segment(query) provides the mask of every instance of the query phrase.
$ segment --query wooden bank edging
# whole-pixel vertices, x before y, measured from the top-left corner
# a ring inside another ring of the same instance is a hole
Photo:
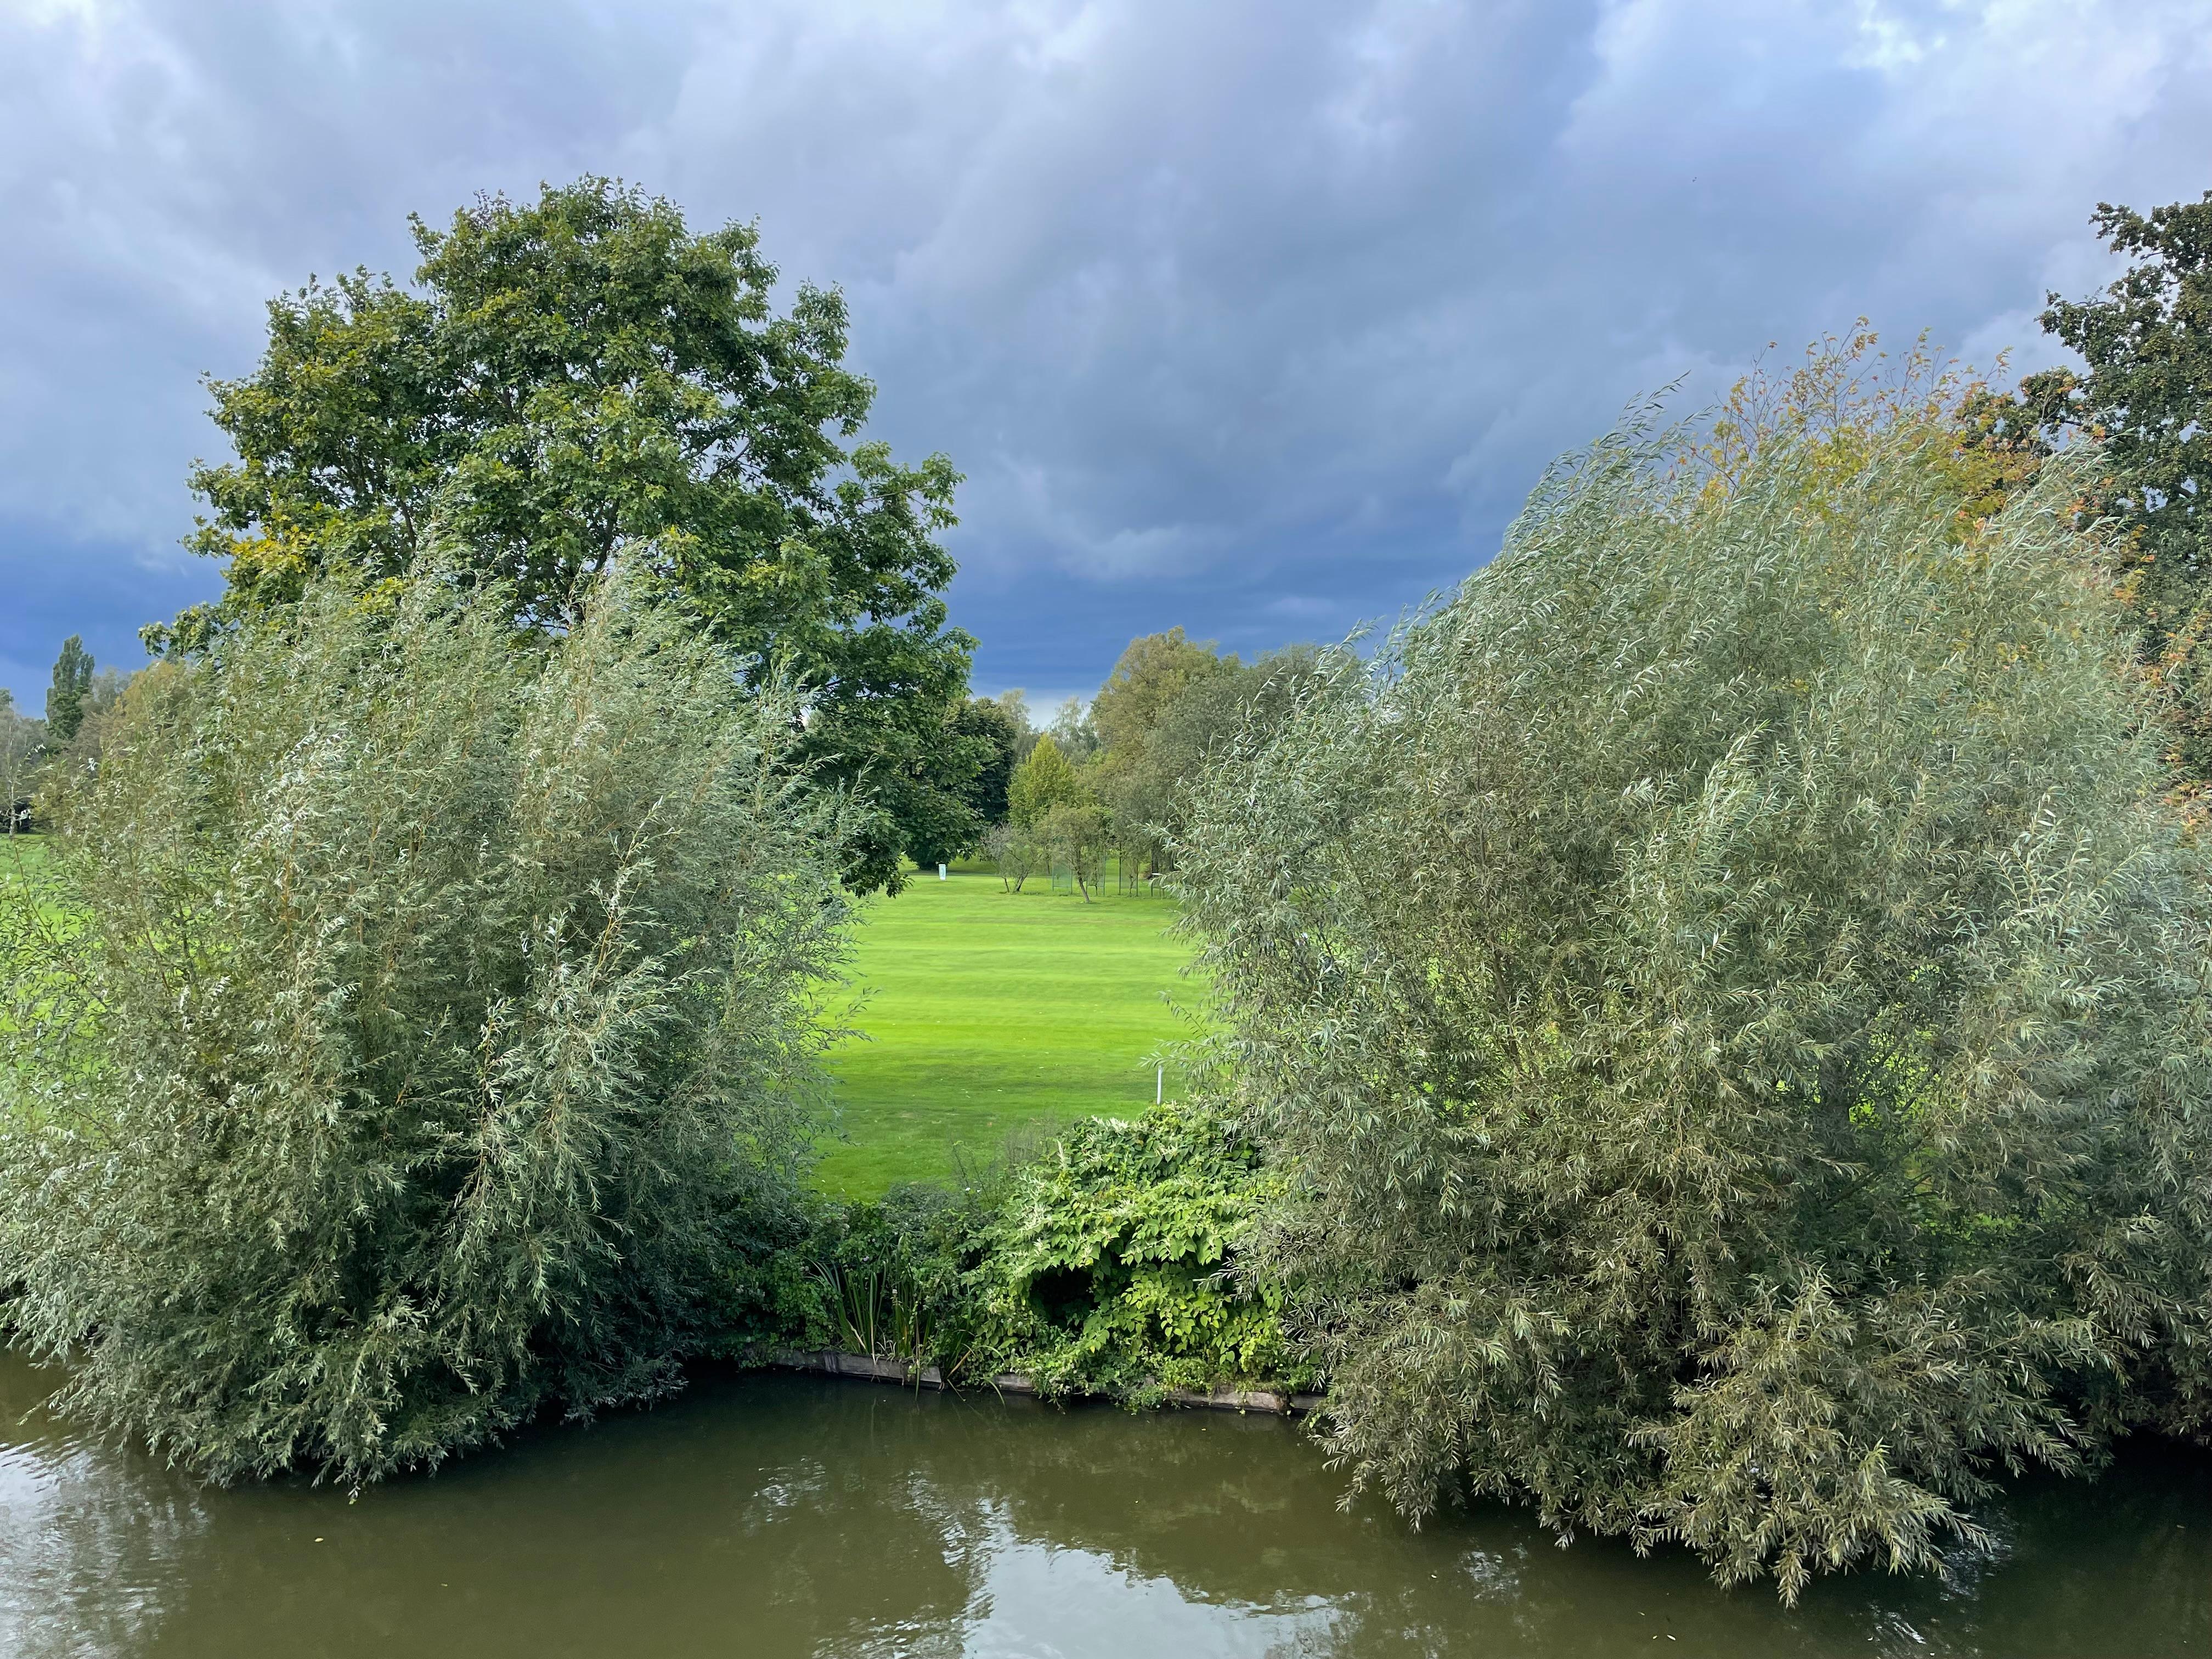
[[[931,1365],[917,1370],[898,1359],[835,1351],[785,1351],[771,1356],[769,1364],[777,1367],[905,1386],[942,1389],[946,1387],[939,1367]],[[1166,1403],[1184,1407],[1301,1415],[1313,1411],[1320,1403],[1320,1395],[1265,1390],[1221,1389],[1205,1393],[1169,1389],[1163,1393]],[[1036,1395],[1035,1382],[1026,1375],[1009,1372],[993,1376],[990,1386],[1001,1394]]]

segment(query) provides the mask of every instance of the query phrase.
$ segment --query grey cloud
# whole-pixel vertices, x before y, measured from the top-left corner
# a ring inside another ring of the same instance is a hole
[[[2212,9],[2200,0],[1792,4],[1784,0],[1564,0],[1559,3],[822,5],[106,4],[22,6],[0,19],[0,303],[16,324],[0,344],[0,573],[21,603],[0,609],[0,657],[13,684],[75,626],[125,640],[134,570],[149,615],[208,572],[178,573],[185,461],[215,445],[194,376],[249,364],[268,294],[343,265],[406,269],[405,212],[438,218],[477,191],[607,170],[673,195],[699,223],[754,217],[789,278],[841,283],[854,307],[855,357],[880,383],[879,428],[906,453],[945,448],[967,472],[955,609],[984,640],[984,683],[1095,681],[1127,633],[1176,621],[1246,649],[1394,609],[1477,562],[1546,459],[1599,431],[1632,397],[1680,377],[1693,398],[1716,391],[1772,339],[1788,349],[1861,313],[1973,352],[2047,356],[2032,322],[2045,287],[2080,292],[2106,274],[2084,221],[2096,199],[2167,200],[2212,185]],[[47,568],[70,549],[100,577],[73,586]]]

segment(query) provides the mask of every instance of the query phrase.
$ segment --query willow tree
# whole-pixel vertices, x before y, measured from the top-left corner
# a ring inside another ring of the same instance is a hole
[[[2166,780],[2099,548],[2071,526],[2081,459],[2055,460],[1992,521],[1974,517],[1986,460],[1956,443],[1949,387],[1867,394],[1847,349],[1767,397],[1742,398],[1700,437],[1619,432],[1549,476],[1488,566],[1360,668],[1343,661],[1274,741],[1214,774],[1187,832],[1185,890],[1224,1018],[1219,1059],[1288,1178],[1253,1259],[1295,1284],[1297,1325],[1330,1371],[1327,1444],[1412,1516],[1478,1495],[1530,1501],[1550,1526],[1686,1543],[1730,1582],[1771,1572],[1792,1598],[1814,1572],[1868,1562],[1923,1568],[1974,1529],[1970,1508],[2007,1469],[2090,1468],[2114,1435],[2142,1425],[2202,1436],[2212,1419],[2206,858],[2161,797]]]
[[[70,1366],[60,1407],[218,1480],[301,1467],[356,1482],[482,1443],[548,1407],[575,1415],[665,1391],[705,1342],[743,1261],[789,1218],[820,1080],[816,996],[841,949],[840,824],[790,758],[798,724],[788,696],[744,692],[731,658],[606,574],[575,628],[549,646],[518,641],[508,592],[416,575],[393,610],[324,584],[232,634],[218,656],[160,665],[135,682],[83,763],[56,771],[48,857],[0,890],[0,1330]]]

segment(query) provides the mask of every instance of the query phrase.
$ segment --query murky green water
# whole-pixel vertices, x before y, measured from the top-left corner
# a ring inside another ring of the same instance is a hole
[[[2096,1486],[2032,1482],[1993,1512],[2000,1545],[1954,1589],[1867,1577],[1821,1586],[1792,1614],[1764,1591],[1717,1592],[1682,1558],[1639,1562],[1610,1542],[1557,1549],[1521,1515],[1496,1509],[1412,1534],[1376,1506],[1337,1510],[1338,1481],[1290,1427],[1274,1419],[1194,1413],[1142,1418],[782,1376],[704,1382],[673,1405],[575,1431],[553,1431],[358,1500],[299,1486],[210,1492],[23,1413],[40,1390],[27,1367],[0,1355],[0,1649],[7,1656],[1336,1656],[1874,1655],[2134,1656],[2212,1654],[2212,1459],[2170,1449],[2137,1453]]]

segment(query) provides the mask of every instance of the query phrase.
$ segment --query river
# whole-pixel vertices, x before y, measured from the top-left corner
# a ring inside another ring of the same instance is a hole
[[[1395,1656],[1984,1655],[2020,1658],[2212,1655],[2212,1457],[2166,1445],[2136,1447],[2097,1484],[2024,1481],[1987,1513],[1997,1541],[1946,1585],[1866,1574],[1821,1583],[1790,1613],[1763,1587],[1723,1593],[1679,1553],[1641,1561],[1610,1540],[1558,1547],[1522,1512],[1491,1505],[1413,1533],[1376,1504],[1338,1508],[1341,1483],[1291,1426],[1276,1419],[1192,1412],[1143,1416],[781,1375],[708,1379],[662,1408],[531,1435],[428,1478],[392,1481],[359,1498],[300,1483],[206,1490],[142,1456],[88,1443],[33,1411],[42,1380],[18,1358],[0,1353],[0,1651],[15,1659],[122,1656],[552,1659],[558,1656]]]

